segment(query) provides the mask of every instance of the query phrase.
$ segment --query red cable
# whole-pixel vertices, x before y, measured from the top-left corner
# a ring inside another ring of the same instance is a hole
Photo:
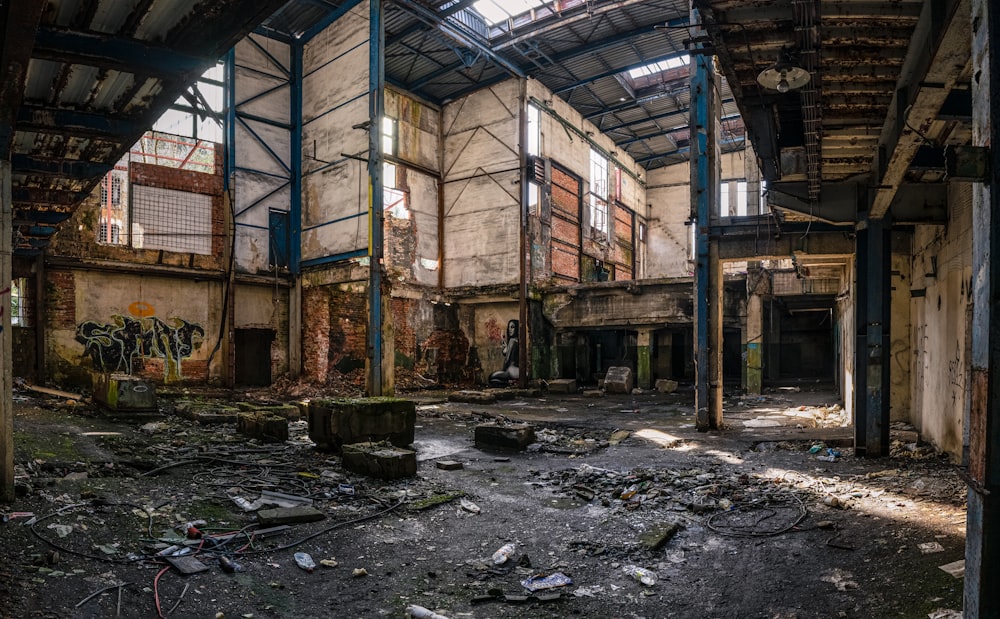
[[[158,619],[166,619],[162,612],[158,590],[158,582],[163,574],[170,570],[171,566],[168,565],[158,572],[154,579],[153,587],[155,604],[157,612]]]

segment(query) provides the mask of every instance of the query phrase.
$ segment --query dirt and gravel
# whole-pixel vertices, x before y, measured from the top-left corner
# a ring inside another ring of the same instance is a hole
[[[421,606],[446,617],[737,618],[924,617],[961,607],[962,580],[939,568],[964,556],[965,489],[952,464],[899,427],[892,458],[854,459],[843,414],[829,392],[809,390],[727,400],[726,430],[701,434],[694,429],[690,390],[675,394],[642,393],[626,396],[542,395],[482,405],[449,403],[442,392],[417,392],[417,477],[388,483],[343,471],[338,455],[317,450],[309,440],[304,420],[291,423],[291,440],[274,446],[246,440],[229,424],[203,426],[171,414],[173,400],[162,398],[164,415],[131,421],[112,418],[89,405],[19,393],[15,400],[18,501],[2,508],[8,521],[0,525],[0,613],[5,617],[405,618],[408,606]],[[290,495],[319,509],[324,518],[261,537],[256,510],[243,511],[236,498],[254,502],[269,491]],[[476,424],[495,420],[528,421],[538,440],[522,453],[480,450],[473,439]],[[206,570],[185,576],[156,554],[171,546],[188,547]],[[310,573],[296,566],[294,553],[308,553],[317,565]],[[510,558],[498,566],[491,557],[504,544],[514,544]],[[441,461],[460,462],[461,469],[437,467]],[[201,532],[201,539],[186,538],[191,526]]]

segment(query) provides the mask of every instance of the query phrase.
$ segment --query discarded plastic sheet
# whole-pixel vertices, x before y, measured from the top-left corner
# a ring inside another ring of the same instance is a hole
[[[963,619],[963,612],[950,609],[938,609],[928,614],[928,619]]]
[[[461,508],[470,513],[477,514],[481,511],[480,507],[471,501],[464,498],[460,500],[460,504]]]
[[[407,617],[408,616],[414,619],[449,619],[424,607],[415,605],[411,605],[406,608]]]
[[[918,548],[922,554],[929,554],[941,552],[944,552],[944,547],[940,543],[935,541],[936,542],[930,542],[918,544]]]
[[[309,506],[313,506],[313,500],[307,497],[293,495],[267,490],[262,490],[260,499],[258,500],[267,504],[271,504],[287,508],[304,505]]]
[[[532,576],[525,580],[521,581],[523,587],[532,592],[566,586],[572,584],[572,579],[560,572],[556,572],[545,576]]]

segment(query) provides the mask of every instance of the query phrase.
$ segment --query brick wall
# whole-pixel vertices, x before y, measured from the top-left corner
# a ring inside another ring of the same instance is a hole
[[[334,371],[346,374],[365,365],[367,346],[367,299],[364,294],[331,286],[321,286],[303,289],[303,361],[305,378],[313,382],[326,383]]]
[[[47,318],[46,322],[51,329],[75,329],[77,325],[75,293],[75,274],[71,271],[61,271],[51,270],[46,274],[47,280],[46,300],[47,304]]]
[[[412,317],[417,309],[418,301],[413,299],[393,298],[391,302],[392,313],[396,364],[411,369],[419,359],[419,351],[417,345],[414,325]]]
[[[130,167],[130,179],[133,184],[213,196],[212,205],[212,255],[222,256],[226,239],[224,224],[223,178],[221,174],[209,174],[172,168],[150,164],[132,163]],[[217,149],[217,161],[220,156]]]
[[[326,382],[328,375],[330,340],[330,326],[329,295],[327,287],[304,288],[302,295],[302,314],[303,336],[302,340],[303,374],[306,379],[317,382]]]

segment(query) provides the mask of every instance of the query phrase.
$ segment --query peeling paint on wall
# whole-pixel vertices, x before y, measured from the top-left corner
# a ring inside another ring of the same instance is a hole
[[[165,378],[166,382],[182,379],[182,360],[190,357],[193,351],[199,347],[205,334],[204,327],[176,317],[170,319],[173,324],[168,324],[152,315],[152,307],[147,304],[140,302],[129,306],[140,310],[137,316],[112,315],[112,322],[104,324],[94,321],[83,322],[77,327],[76,340],[84,345],[84,354],[91,357],[94,368],[106,373],[123,372],[131,375],[138,368],[136,362],[146,358],[164,358]]]

